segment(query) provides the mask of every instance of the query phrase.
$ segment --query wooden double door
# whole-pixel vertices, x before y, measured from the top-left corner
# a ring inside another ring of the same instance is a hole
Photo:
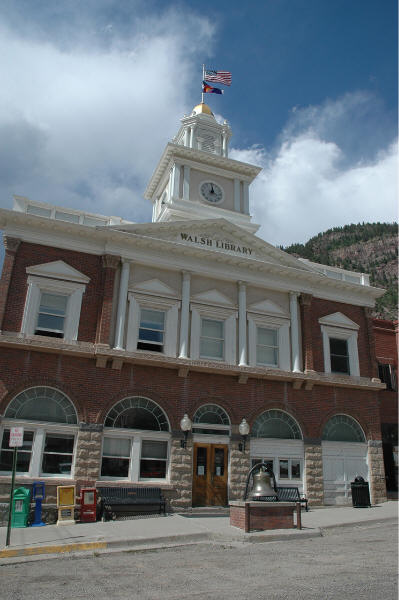
[[[227,501],[228,461],[228,446],[223,444],[217,444],[195,443],[194,448],[193,477],[193,506],[227,506]]]

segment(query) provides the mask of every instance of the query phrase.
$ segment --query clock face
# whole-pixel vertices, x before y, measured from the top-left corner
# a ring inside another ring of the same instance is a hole
[[[203,198],[207,201],[211,203],[220,203],[223,199],[223,191],[221,187],[214,183],[210,182],[203,182],[200,187],[200,191]]]

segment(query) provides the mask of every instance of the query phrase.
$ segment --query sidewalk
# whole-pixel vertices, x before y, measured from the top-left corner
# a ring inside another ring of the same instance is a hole
[[[66,526],[49,525],[44,527],[11,529],[11,545],[5,548],[6,527],[0,527],[0,564],[33,560],[44,555],[48,558],[62,554],[100,553],[125,550],[139,550],[170,547],[208,541],[216,543],[252,543],[310,537],[321,537],[324,529],[375,523],[389,520],[393,522],[398,518],[398,501],[391,501],[369,508],[337,507],[325,507],[312,509],[307,513],[302,511],[302,530],[292,529],[272,530],[248,533],[230,526],[229,517],[210,513],[205,510],[201,513],[175,514],[137,518],[124,521],[101,522]]]

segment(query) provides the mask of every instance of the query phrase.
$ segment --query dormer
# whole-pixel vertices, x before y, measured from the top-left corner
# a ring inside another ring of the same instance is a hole
[[[181,121],[182,125],[174,141],[177,145],[183,145],[190,148],[207,152],[221,156],[228,157],[228,146],[231,135],[231,130],[226,120],[222,125],[217,122],[209,106],[204,103],[196,105],[189,116],[184,116]]]

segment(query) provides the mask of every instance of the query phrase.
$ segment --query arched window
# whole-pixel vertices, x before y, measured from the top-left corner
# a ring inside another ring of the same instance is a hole
[[[105,426],[108,427],[162,431],[170,431],[169,424],[166,416],[162,409],[154,402],[146,398],[140,397],[131,397],[118,402],[108,413],[105,420]]]
[[[340,414],[332,417],[326,424],[323,430],[322,439],[326,441],[355,442],[365,443],[365,436],[359,424],[353,418],[346,415]]]
[[[17,395],[10,403],[5,412],[5,418],[34,421],[43,421],[55,423],[62,423],[77,424],[77,417],[75,409],[72,403],[65,394],[54,388],[42,386],[30,388]]]
[[[102,456],[101,477],[105,479],[126,479],[134,481],[153,479],[165,479],[168,473],[169,455],[170,427],[168,419],[164,411],[152,400],[142,397],[128,397],[115,404],[106,416],[104,424],[105,425]]]
[[[229,435],[230,431],[230,420],[226,412],[220,407],[214,404],[206,404],[198,408],[193,417],[193,425],[192,429],[193,433],[220,435]]]
[[[12,399],[5,412],[4,418],[0,432],[1,443],[0,460],[0,472],[9,472],[12,467],[12,451],[9,447],[10,428],[17,422],[23,422],[24,433],[23,446],[18,450],[17,461],[17,472],[33,477],[46,476],[71,477],[77,428],[77,415],[74,405],[64,393],[54,388],[45,386],[37,386],[25,390]]]
[[[296,421],[291,416],[284,412],[279,410],[274,409],[262,413],[254,422],[251,432],[251,437],[262,438],[298,439],[302,439],[302,435],[299,427]]]

